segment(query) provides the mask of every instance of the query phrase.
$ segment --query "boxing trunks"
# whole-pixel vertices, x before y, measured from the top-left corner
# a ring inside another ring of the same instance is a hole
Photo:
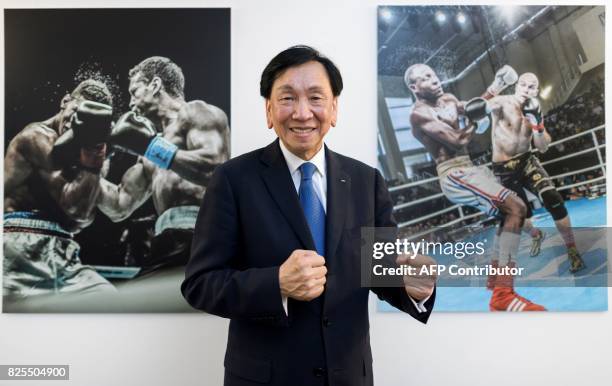
[[[63,229],[58,223],[46,218],[37,212],[10,212],[4,214],[4,225],[3,294],[10,297],[21,298],[37,295],[68,293],[88,293],[106,291],[116,291],[114,286],[96,272],[94,268],[81,263],[79,256],[80,246],[74,241],[71,233]]]
[[[452,202],[456,204],[471,206],[480,210],[489,216],[496,216],[500,214],[498,206],[513,192],[498,183],[493,174],[488,168],[481,166],[475,166],[468,156],[459,156],[443,162],[437,165],[437,170],[442,191],[447,198]]]
[[[542,193],[548,190],[554,190],[555,187],[547,172],[540,163],[537,157],[530,152],[526,152],[518,155],[506,161],[493,163],[493,170],[495,175],[503,186],[514,191],[525,203],[529,203],[523,188],[524,188],[539,196],[540,201],[543,201],[542,197]],[[528,210],[527,219],[532,216],[531,207],[527,205]]]
[[[143,267],[141,273],[142,274],[158,269],[162,267],[184,265],[188,262],[190,255],[191,242],[192,240],[199,207],[195,206],[178,206],[166,210],[159,216],[155,224],[155,233],[151,243],[151,253],[150,257]]]

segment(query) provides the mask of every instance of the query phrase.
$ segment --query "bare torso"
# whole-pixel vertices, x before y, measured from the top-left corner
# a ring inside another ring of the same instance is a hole
[[[67,180],[61,170],[51,170],[49,166],[51,149],[58,137],[58,133],[43,123],[34,123],[29,125],[13,138],[6,151],[4,169],[4,213],[19,211],[40,212],[45,218],[60,223],[67,231],[78,232],[93,222],[95,215],[95,207],[94,203],[98,193],[99,177],[83,171],[74,171],[74,179]]]
[[[417,101],[410,117],[414,135],[424,146],[438,164],[447,160],[460,156],[467,155],[467,144],[465,136],[470,136],[472,132],[468,132],[461,127],[459,116],[463,109],[463,104],[457,98],[450,94],[443,94],[436,102],[435,106],[420,100]]]
[[[146,170],[150,173],[152,182],[152,197],[157,213],[160,214],[169,208],[178,206],[193,205],[200,206],[206,188],[204,185],[191,182],[180,176],[173,170],[157,168],[147,160],[143,159]],[[179,113],[179,117],[163,127],[163,137],[173,143],[181,150],[196,150],[206,146],[212,146],[225,140],[220,133],[213,129],[203,133],[202,131],[193,129],[192,122],[187,123],[180,117],[189,117],[188,121],[209,120],[209,115],[217,113],[218,108],[200,101],[186,102]],[[203,135],[207,137],[206,141],[200,140]]]
[[[520,101],[514,95],[504,95],[493,98],[489,103],[492,109],[492,142],[493,154],[492,158],[493,162],[504,162],[518,155],[531,150],[532,129],[526,124],[522,114]]]

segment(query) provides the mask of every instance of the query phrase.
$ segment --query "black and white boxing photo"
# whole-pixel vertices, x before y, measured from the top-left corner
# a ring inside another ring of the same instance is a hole
[[[179,291],[189,254],[197,214],[214,168],[230,158],[230,9],[214,9],[18,9],[5,11],[5,102],[3,310],[9,312],[191,312]],[[174,25],[172,29],[150,28],[166,24]]]

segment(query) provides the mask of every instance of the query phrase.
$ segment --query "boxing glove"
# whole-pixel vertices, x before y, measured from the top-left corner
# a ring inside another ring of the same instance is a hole
[[[505,89],[509,86],[515,84],[518,80],[518,74],[510,65],[505,65],[497,71],[494,79],[492,83],[487,90],[488,93],[494,96],[498,95]]]
[[[474,98],[466,103],[464,110],[467,117],[476,127],[475,132],[477,134],[482,134],[488,130],[491,125],[490,110],[489,106],[486,100],[478,97],[479,98]]]
[[[541,107],[538,99],[533,97],[527,99],[522,106],[522,111],[523,115],[527,120],[530,124],[533,131],[538,133],[542,133],[544,129],[544,125],[543,116],[541,111]]]
[[[77,166],[98,174],[106,156],[106,142],[110,133],[112,118],[112,106],[92,101],[83,101],[78,106],[65,127],[69,128],[55,141],[51,154],[52,169],[64,169],[68,167]]]
[[[165,169],[169,168],[178,149],[178,147],[161,136],[157,134],[154,124],[146,118],[138,115],[133,112],[127,112],[117,120],[113,128],[109,138],[109,142],[122,150],[135,155],[143,156],[159,167]]]

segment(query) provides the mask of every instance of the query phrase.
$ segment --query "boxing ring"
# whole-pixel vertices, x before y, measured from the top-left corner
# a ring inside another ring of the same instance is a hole
[[[541,162],[544,167],[560,162],[574,159],[581,156],[591,156],[597,161],[592,165],[549,176],[553,180],[591,172],[601,171],[602,175],[591,179],[563,185],[556,184],[558,191],[565,191],[587,185],[593,191],[598,192],[598,197],[587,197],[566,201],[566,206],[578,238],[584,240],[578,245],[588,268],[574,276],[564,271],[559,277],[574,280],[573,287],[546,286],[524,287],[517,286],[517,290],[524,296],[537,303],[545,305],[549,311],[598,311],[607,310],[607,285],[593,284],[592,275],[605,275],[608,269],[607,253],[605,232],[606,218],[606,182],[605,143],[596,136],[605,130],[605,124],[552,142],[550,148],[575,140],[591,141],[586,148]],[[447,235],[459,228],[452,226],[465,221],[473,221],[464,227],[473,229],[459,234],[453,241],[492,241],[495,233],[495,220],[481,212],[467,213],[461,205],[452,204],[445,208],[399,223],[400,234],[408,240],[419,240],[441,230]],[[559,235],[553,235],[555,227],[553,219],[544,208],[534,209],[533,224],[538,227],[550,227],[552,234],[543,241],[541,254],[536,257],[528,257],[531,241],[529,235],[523,234],[518,258],[521,266],[536,274],[547,271],[554,263],[561,270],[567,270],[567,259],[563,242]],[[435,311],[488,312],[488,304],[491,294],[481,283],[450,287],[445,287],[443,282],[439,285]],[[394,212],[417,206],[434,200],[445,200],[443,193],[433,192],[424,197],[395,205]],[[437,217],[446,213],[456,214],[455,219],[415,232],[405,232],[412,226]],[[433,185],[439,190],[438,176],[391,187],[390,192],[397,193],[420,186]],[[433,255],[440,264],[453,264],[458,262],[453,258]],[[392,312],[392,308],[379,301],[379,311]],[[458,263],[468,266],[473,261],[462,261]],[[601,227],[601,231],[593,232],[593,227]],[[491,162],[482,165],[491,167]]]
[[[549,144],[549,148],[583,137],[588,137],[592,142],[592,147],[545,161],[540,163],[544,166],[595,152],[599,161],[596,165],[550,176],[551,180],[554,180],[595,170],[602,170],[602,176],[568,185],[557,186],[558,192],[589,184],[597,183],[597,187],[605,191],[606,167],[605,158],[601,151],[606,147],[606,143],[600,143],[596,133],[605,130],[605,125],[600,125],[585,131],[560,139]],[[446,213],[458,213],[456,218],[434,228],[406,236],[409,241],[422,238],[433,232],[468,220],[485,216],[484,212],[479,212],[468,214],[464,213],[462,205],[454,204],[448,207],[398,224],[400,231],[410,226],[418,224]],[[404,190],[433,183],[439,188],[439,177],[437,176],[388,188],[391,193],[400,192]],[[407,202],[395,205],[393,209],[395,212],[437,199],[444,198],[444,194],[440,192],[431,195]],[[493,163],[489,162],[481,166],[489,167]],[[480,221],[487,220],[483,217]]]

